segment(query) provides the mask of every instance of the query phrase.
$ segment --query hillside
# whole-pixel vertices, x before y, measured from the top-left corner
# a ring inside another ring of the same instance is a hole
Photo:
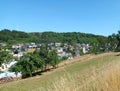
[[[0,85],[0,91],[53,91],[54,88],[54,91],[90,91],[91,88],[91,91],[100,91],[100,87],[102,89],[102,85],[103,87],[106,82],[101,80],[103,78],[98,78],[104,75],[105,71],[107,71],[109,75],[111,72],[111,68],[114,68],[119,66],[119,61],[120,57],[118,54],[120,53],[103,53],[105,54],[93,55],[88,55],[78,58],[71,60],[72,61],[77,61],[67,65],[63,65],[67,63],[60,64],[58,69],[47,71],[49,72],[42,73],[42,75],[40,75],[30,78],[25,79],[12,82],[11,82],[4,84]],[[98,84],[102,81],[103,85]],[[110,90],[110,89],[107,91],[117,91],[115,90]],[[92,83],[97,82],[97,86],[95,84]],[[98,90],[95,88],[97,87],[98,89]],[[106,91],[107,90],[103,90],[102,91]],[[114,84],[114,83],[110,83],[113,84]],[[117,86],[117,83],[115,83],[116,84]],[[110,85],[109,83],[108,86]],[[120,75],[119,73],[118,75]],[[113,89],[115,89],[114,87]]]
[[[36,36],[33,36],[28,33],[22,32],[23,31],[12,30],[12,31],[8,29],[3,29],[5,30],[1,30],[0,33],[0,42],[7,42],[9,44],[13,44],[23,42],[23,43],[26,42],[32,42],[32,41],[36,42],[37,38]]]
[[[39,33],[41,32],[32,33],[28,33],[20,31],[15,30],[3,29],[5,30],[1,30],[0,33],[0,42],[6,42],[12,44],[23,42],[23,43],[26,42],[24,43],[28,42],[43,43],[55,43],[53,42],[67,43],[71,44],[78,43],[87,43],[98,42],[97,38],[100,37],[106,38],[107,37],[97,35],[84,33],[76,32],[69,32],[63,33],[49,32],[45,32]],[[5,35],[7,36],[4,36]]]
[[[44,32],[42,33],[30,33],[33,35],[37,36],[39,38],[39,42],[44,43],[61,42],[59,43],[71,43],[69,44],[76,43],[90,43],[94,41],[98,42],[97,41],[99,40],[95,39],[101,36],[97,35],[91,34],[86,33],[74,32],[58,33],[54,32]]]

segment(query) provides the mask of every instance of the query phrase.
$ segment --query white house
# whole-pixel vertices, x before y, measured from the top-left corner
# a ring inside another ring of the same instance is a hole
[[[13,57],[15,57],[19,58],[23,56],[23,52],[19,52],[18,54],[13,54]]]
[[[55,43],[56,48],[57,47],[61,46],[61,43]]]
[[[0,43],[0,46],[6,46],[8,44],[4,43]]]
[[[23,75],[20,73],[19,72],[16,76],[15,72],[2,72],[4,73],[0,73],[0,79],[3,78],[7,77],[11,77],[16,78],[17,77],[21,77]]]
[[[5,64],[7,63],[3,63],[0,68],[1,71],[7,71],[10,67],[16,63],[18,62],[16,61],[12,61],[12,62]]]
[[[63,52],[63,48],[57,48],[57,52],[59,53]]]

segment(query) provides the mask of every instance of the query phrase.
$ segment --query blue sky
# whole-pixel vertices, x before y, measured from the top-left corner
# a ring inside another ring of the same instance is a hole
[[[120,0],[0,0],[0,30],[5,29],[17,30],[21,31],[30,32],[41,32],[45,31],[64,32],[80,32],[91,33],[99,35],[105,35],[105,36],[109,35],[113,33],[117,33],[118,30],[120,30]]]

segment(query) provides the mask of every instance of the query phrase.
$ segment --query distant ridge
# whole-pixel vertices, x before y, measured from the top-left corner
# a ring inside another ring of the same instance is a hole
[[[96,35],[87,33],[75,32],[63,32],[61,33],[49,31],[50,32],[36,32],[28,33],[21,31],[14,30],[4,29],[5,30],[1,30],[0,33],[0,42],[5,42],[13,44],[13,43],[17,43],[24,42],[24,43],[28,42],[43,43],[59,42],[64,43],[91,43],[93,41],[97,41],[97,39],[96,38],[101,36],[102,35]],[[106,37],[102,36],[103,37],[105,38]]]

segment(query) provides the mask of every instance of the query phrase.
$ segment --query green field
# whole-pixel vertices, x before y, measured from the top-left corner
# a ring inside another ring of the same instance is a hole
[[[0,85],[0,91],[70,91],[80,91],[80,88],[82,90],[82,86],[90,81],[93,76],[96,75],[100,75],[103,70],[108,69],[113,63],[114,65],[117,64],[119,62],[120,56],[118,56],[116,55],[120,53],[105,53],[107,54],[91,55],[88,59],[80,61],[79,61],[69,64],[65,65],[53,70],[53,69],[47,72],[37,76],[21,80],[16,81],[3,84]],[[65,78],[67,82],[68,81],[70,80],[70,82],[65,83]],[[77,89],[79,86],[79,90],[75,90],[76,87]],[[73,88],[69,86],[73,86],[74,88]],[[75,80],[71,80],[71,79],[75,79]],[[62,85],[63,84],[64,85],[62,88]],[[87,91],[91,91],[93,90],[89,90]],[[78,81],[75,81],[76,79]],[[64,80],[61,80],[62,79]],[[61,86],[58,86],[59,85]],[[64,87],[65,86],[67,87]]]

